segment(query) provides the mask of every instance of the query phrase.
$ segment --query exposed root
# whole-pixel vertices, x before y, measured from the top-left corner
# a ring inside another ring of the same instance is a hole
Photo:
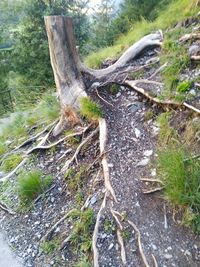
[[[112,216],[113,216],[117,223],[121,231],[123,230],[123,227],[121,223],[116,215],[117,215],[121,216],[122,215],[118,213],[112,209],[110,209],[111,211]]]
[[[11,215],[15,215],[16,213],[8,208],[6,205],[0,202],[0,208],[4,211],[10,214]]]
[[[192,61],[193,60],[196,61],[200,61],[200,56],[196,55],[194,55],[190,57]]]
[[[93,132],[88,135],[79,145],[76,150],[72,158],[66,162],[62,169],[62,172],[66,172],[69,167],[74,161],[75,160],[78,165],[78,162],[77,157],[81,149],[85,144],[89,142],[90,139],[98,133],[99,129],[97,127]]]
[[[160,100],[159,98],[151,96],[149,93],[142,88],[137,86],[138,83],[150,83],[155,84],[162,85],[162,83],[154,82],[155,81],[142,80],[138,80],[132,81],[134,80],[126,80],[125,83],[125,85],[127,85],[133,89],[137,92],[143,95],[150,100],[158,104],[169,105],[178,107],[182,107],[183,106],[199,114],[200,114],[200,110],[189,104],[185,102],[181,103],[170,100]]]
[[[93,234],[92,241],[93,257],[93,266],[95,267],[99,267],[99,255],[97,247],[98,231],[100,223],[100,220],[102,212],[104,209],[106,205],[107,192],[106,192],[102,203],[101,206],[97,215],[96,222]]]
[[[70,240],[72,236],[72,234],[71,234],[66,238],[65,239],[61,244],[59,249],[61,250],[65,248],[67,244]]]
[[[59,224],[61,224],[69,215],[75,211],[77,210],[75,209],[73,209],[71,210],[64,215],[65,216],[61,217],[61,219],[54,224],[41,239],[40,241],[43,242],[50,239],[53,233]]]
[[[114,105],[110,103],[102,97],[100,95],[97,89],[96,90],[97,96],[104,102],[109,105],[113,107],[114,107]]]
[[[145,194],[149,194],[154,193],[160,191],[164,189],[164,187],[156,187],[158,188],[154,188],[149,190],[143,190],[144,195]]]
[[[70,148],[66,150],[62,155],[62,156],[59,157],[57,161],[57,162],[61,161],[64,157],[72,151],[72,149]]]
[[[156,259],[154,255],[152,253],[152,258],[154,263],[154,267],[158,267],[158,264]]]
[[[110,193],[115,202],[117,202],[117,199],[114,191],[110,182],[109,169],[107,159],[105,152],[106,145],[107,139],[107,130],[106,123],[105,119],[101,118],[100,120],[99,118],[99,132],[100,148],[100,152],[102,156],[103,154],[102,163],[104,178],[105,186],[106,190]]]
[[[186,34],[182,36],[179,40],[179,42],[181,42],[182,43],[192,39],[192,40],[196,39],[200,39],[200,33],[193,33],[189,34]]]
[[[127,262],[126,261],[126,255],[123,239],[121,233],[121,231],[119,230],[117,230],[117,238],[121,248],[121,257],[123,265],[125,266]]]
[[[56,124],[58,120],[55,121],[47,126],[46,127],[46,128],[42,130],[42,131],[38,133],[34,136],[33,136],[25,141],[14,149],[13,152],[20,149],[21,148],[27,145],[29,145],[29,144],[34,142],[43,134]]]
[[[144,177],[145,178],[140,178],[141,181],[152,182],[163,184],[163,182],[161,180],[157,179],[146,178]]]
[[[146,267],[150,267],[150,266],[147,261],[145,254],[144,254],[141,242],[141,235],[139,229],[137,227],[132,221],[128,220],[128,222],[133,228],[136,232],[137,234],[138,245],[140,254],[142,259],[145,266]]]
[[[61,143],[67,139],[78,135],[82,135],[88,128],[89,127],[85,127],[82,131],[71,134],[68,135],[49,145],[44,146],[40,144],[32,148],[26,152],[27,155],[39,150],[45,150],[53,148],[55,146],[56,146]],[[45,139],[47,139],[46,136]],[[44,143],[44,140],[43,141]]]
[[[25,164],[28,159],[28,157],[24,158],[17,166],[17,167],[8,174],[5,176],[1,178],[0,177],[0,182],[4,182],[8,180],[10,177],[16,173],[18,169],[19,169]]]

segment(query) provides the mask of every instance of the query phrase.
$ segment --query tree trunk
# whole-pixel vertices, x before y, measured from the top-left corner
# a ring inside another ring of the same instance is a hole
[[[79,61],[74,37],[72,21],[71,17],[57,16],[49,16],[44,18],[45,22],[49,45],[50,57],[54,75],[57,91],[59,98],[61,106],[61,117],[60,121],[57,125],[54,130],[54,135],[58,135],[62,130],[68,126],[72,126],[77,123],[79,119],[77,111],[80,109],[79,102],[80,98],[87,96],[78,63]]]
[[[82,74],[88,74],[93,77],[91,82],[100,81],[109,81],[111,74],[119,74],[122,68],[126,68],[126,64],[140,54],[145,49],[151,46],[158,46],[162,43],[163,36],[161,31],[150,34],[144,37],[133,45],[118,59],[116,63],[106,69],[98,70],[93,70],[83,65],[80,60],[77,52],[74,35],[72,22],[72,18],[61,16],[45,16],[45,22],[49,45],[50,56],[58,95],[60,100],[61,108],[61,117],[59,122],[52,133],[57,136],[61,131],[67,127],[73,127],[79,120],[80,98],[87,96],[84,83],[82,78]]]

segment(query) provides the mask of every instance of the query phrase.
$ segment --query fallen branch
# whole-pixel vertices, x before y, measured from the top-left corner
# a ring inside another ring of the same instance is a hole
[[[10,214],[11,215],[15,215],[16,213],[8,208],[5,204],[1,203],[0,204],[0,208],[4,211]]]
[[[89,142],[90,139],[98,133],[99,129],[97,127],[93,132],[88,135],[79,145],[76,150],[72,158],[66,162],[62,169],[62,172],[66,172],[69,167],[74,161],[75,159],[77,164],[78,164],[78,162],[77,157],[81,149],[85,144]]]
[[[132,221],[128,220],[128,222],[133,228],[137,233],[137,238],[139,250],[141,256],[144,264],[145,266],[146,267],[150,267],[150,266],[147,261],[145,254],[144,254],[141,242],[141,235],[139,229],[137,227]]]
[[[109,105],[113,107],[114,107],[114,105],[110,103],[106,100],[100,96],[100,93],[99,95],[97,88],[96,90],[97,96],[104,102]]]
[[[8,180],[11,176],[15,174],[19,168],[20,168],[25,164],[28,159],[28,157],[25,158],[16,166],[14,170],[13,170],[8,174],[5,176],[1,178],[0,177],[0,182],[4,182]]]
[[[110,193],[116,203],[117,203],[117,199],[113,188],[110,182],[109,168],[106,155],[105,152],[106,145],[107,139],[107,130],[106,123],[105,119],[101,118],[100,120],[99,118],[99,133],[100,147],[100,151],[101,155],[103,155],[102,159],[102,163],[104,178],[105,186],[106,190]]]
[[[101,216],[102,212],[105,207],[106,204],[107,192],[106,192],[102,203],[98,213],[97,216],[95,225],[93,234],[92,239],[93,258],[93,266],[95,267],[99,267],[99,255],[97,247],[98,230],[99,228]]]

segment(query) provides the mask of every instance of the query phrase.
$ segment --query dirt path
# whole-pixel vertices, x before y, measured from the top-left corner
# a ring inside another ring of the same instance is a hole
[[[147,103],[140,101],[135,93],[124,90],[117,95],[120,95],[114,103],[115,109],[107,112],[107,119],[109,126],[109,149],[111,149],[110,157],[109,161],[111,169],[111,180],[119,202],[114,208],[121,212],[126,211],[128,218],[134,222],[141,232],[142,244],[150,266],[154,266],[151,254],[155,256],[159,266],[166,267],[196,267],[200,265],[200,239],[182,226],[175,224],[172,218],[172,209],[166,206],[166,210],[167,226],[164,217],[165,211],[165,203],[159,194],[143,195],[142,190],[146,184],[140,181],[141,177],[150,177],[155,174],[150,162],[147,164],[148,159],[153,159],[156,153],[155,148],[155,135],[157,129],[152,120],[146,122],[144,119],[144,114],[148,107]],[[104,243],[101,253],[101,266],[121,266],[119,255],[121,255],[114,250],[119,249],[116,245],[116,240],[114,239]],[[127,266],[137,267],[143,265],[137,247],[137,241],[132,237],[129,242],[126,242],[127,256],[128,261]],[[111,248],[111,242],[115,245]]]

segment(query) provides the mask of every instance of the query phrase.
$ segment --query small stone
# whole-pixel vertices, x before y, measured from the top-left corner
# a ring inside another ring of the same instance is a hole
[[[195,96],[196,96],[196,91],[193,89],[192,88],[189,92],[190,95]]]
[[[166,254],[165,253],[164,258],[168,260],[172,258],[172,255],[170,254]]]
[[[37,221],[33,224],[38,225],[40,224],[40,221]]]
[[[114,166],[111,162],[110,164],[109,162],[108,167],[113,168]]]
[[[110,250],[115,246],[113,245],[115,244],[111,243],[108,249],[109,250]]]
[[[90,201],[91,205],[94,205],[97,201],[96,195],[93,195]]]
[[[138,166],[142,166],[142,167],[147,165],[149,162],[149,158],[144,158],[144,159],[140,161],[137,165]]]
[[[53,204],[55,200],[55,198],[54,197],[50,197],[52,198],[50,199]]]
[[[157,250],[157,246],[153,244],[151,244],[151,245],[153,249],[153,250]]]
[[[144,156],[148,157],[152,155],[153,154],[153,150],[147,150],[144,152]]]
[[[151,176],[156,176],[156,169],[152,169],[151,172]]]
[[[118,92],[116,95],[116,97],[120,97],[121,96],[121,92]]]
[[[140,138],[141,134],[141,131],[139,129],[135,128],[135,134],[136,138]]]

